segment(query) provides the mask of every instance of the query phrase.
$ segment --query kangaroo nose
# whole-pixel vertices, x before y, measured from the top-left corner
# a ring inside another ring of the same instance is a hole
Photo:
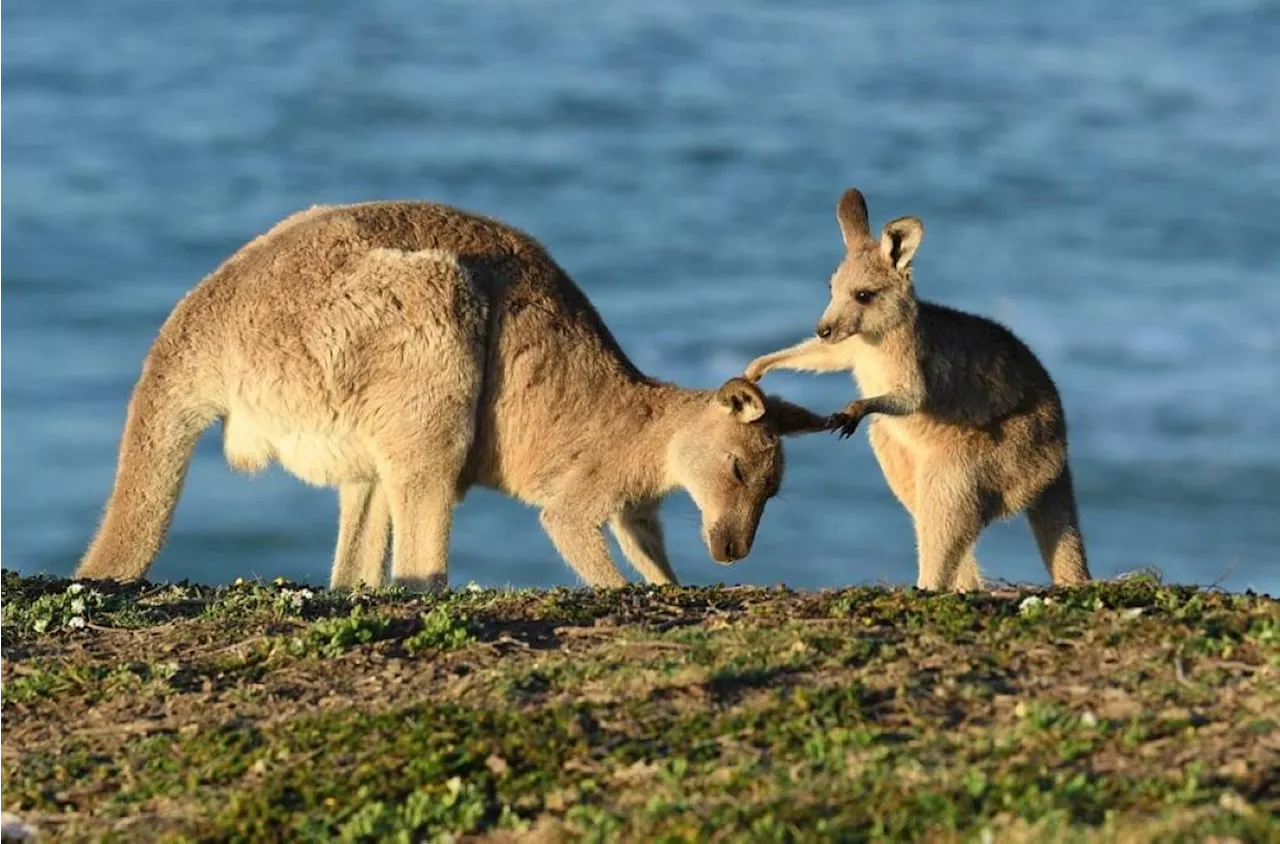
[[[737,559],[736,548],[732,540],[726,540],[723,549],[724,555],[726,560],[733,560]]]
[[[818,337],[821,339],[828,339],[832,333],[832,327],[828,324],[819,324],[816,332]]]

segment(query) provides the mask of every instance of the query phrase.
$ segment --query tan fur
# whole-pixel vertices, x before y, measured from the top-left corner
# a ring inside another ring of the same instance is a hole
[[[414,589],[445,585],[453,508],[474,484],[498,489],[541,508],[541,520],[563,558],[592,586],[624,584],[601,531],[609,523],[631,564],[651,583],[675,583],[658,518],[657,503],[677,487],[688,490],[703,513],[703,537],[713,557],[727,563],[747,556],[767,499],[776,493],[784,465],[779,435],[822,430],[825,419],[763,393],[743,379],[732,379],[716,391],[684,389],[645,377],[629,361],[583,294],[534,239],[497,221],[426,202],[378,202],[311,209],[286,219],[239,250],[181,301],[160,330],[133,391],[113,490],[100,528],[77,571],[77,577],[127,579],[144,576],[163,541],[196,439],[214,420],[223,419],[225,456],[237,468],[253,472],[274,461],[311,484],[339,487],[340,517],[331,581],[335,587],[383,583],[389,539],[392,580]]]
[[[918,586],[930,589],[980,589],[983,581],[972,548],[988,523],[1026,510],[1045,563],[1055,584],[1077,584],[1090,579],[1067,459],[1067,428],[1057,388],[1034,354],[1007,329],[990,320],[916,299],[910,262],[923,237],[923,224],[909,216],[886,223],[879,240],[871,236],[865,201],[855,188],[842,195],[837,211],[847,253],[831,279],[831,300],[819,323],[818,336],[752,361],[745,374],[753,383],[774,367],[817,372],[852,370],[861,395],[832,420],[847,437],[864,416],[875,414],[868,437],[888,484],[915,521],[919,558]]]

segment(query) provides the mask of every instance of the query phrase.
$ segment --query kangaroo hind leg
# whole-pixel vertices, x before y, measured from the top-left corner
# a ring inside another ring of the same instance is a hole
[[[376,588],[384,585],[386,574],[386,558],[391,525],[390,508],[386,493],[376,481],[346,483],[339,487],[340,513],[338,539],[331,579],[331,589],[351,589],[361,584]]]
[[[977,564],[972,550],[987,521],[979,491],[964,471],[946,467],[933,467],[923,465],[917,477],[918,502],[916,520],[919,561],[918,588],[940,591],[968,587],[977,577]]]
[[[391,571],[393,583],[413,591],[438,591],[447,587],[448,557],[453,511],[457,503],[458,474],[463,466],[461,461],[451,465],[437,459],[429,466],[417,471],[394,470],[387,473],[386,485],[393,525],[392,562]]]
[[[927,506],[925,502],[918,501],[920,491],[917,484],[918,462],[907,448],[892,437],[883,426],[873,422],[869,430],[869,439],[874,453],[890,490],[911,516],[916,525],[917,539],[920,531],[917,511]],[[985,583],[971,545],[959,563],[955,577],[955,588],[959,591],[973,591],[985,588]]]
[[[373,454],[380,488],[384,489],[392,523],[392,582],[420,592],[447,587],[447,563],[453,511],[469,483],[464,475],[474,439],[483,380],[489,305],[455,255],[429,250],[408,253],[381,249],[370,255],[363,270],[378,279],[382,324],[369,337],[361,358],[369,377],[354,409]]]

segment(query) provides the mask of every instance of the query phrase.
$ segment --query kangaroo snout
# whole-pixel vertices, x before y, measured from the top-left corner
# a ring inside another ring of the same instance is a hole
[[[819,322],[816,331],[816,335],[823,343],[834,344],[842,342],[858,332],[855,325],[850,325],[848,320],[836,316],[836,318],[825,318]]]
[[[709,530],[706,541],[710,555],[716,562],[722,565],[731,565],[749,555],[753,542],[753,537],[741,535],[741,532],[733,531],[723,526],[714,526]]]
[[[856,312],[851,312],[844,304],[833,299],[825,309],[818,320],[815,333],[818,339],[825,344],[834,344],[842,342],[858,332],[860,318]]]

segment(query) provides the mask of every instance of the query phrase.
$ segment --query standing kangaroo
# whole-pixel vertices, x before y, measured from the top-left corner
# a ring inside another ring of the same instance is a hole
[[[866,201],[857,189],[848,189],[836,209],[847,253],[831,279],[831,299],[817,327],[817,337],[751,361],[745,376],[754,383],[773,368],[823,372],[851,369],[862,396],[831,419],[843,438],[852,435],[863,416],[878,414],[870,426],[869,440],[891,490],[914,519],[918,546],[918,587],[933,590],[982,588],[982,578],[972,550],[980,533],[992,520],[1011,516],[1025,509],[1045,564],[1055,584],[1078,584],[1090,579],[1067,458],[1067,434],[1063,408],[1054,382],[1033,353],[1006,328],[987,319],[916,299],[910,263],[924,235],[920,219],[906,216],[887,222],[878,241],[870,234]]]
[[[239,470],[258,471],[274,459],[306,482],[339,488],[340,518],[331,585],[383,584],[388,535],[392,535],[392,580],[411,589],[436,589],[447,585],[447,557],[453,509],[473,484],[498,489],[541,508],[541,523],[563,557],[590,586],[617,586],[627,582],[611,558],[601,527],[608,522],[630,564],[652,583],[676,583],[664,546],[657,504],[677,487],[686,489],[702,512],[702,535],[712,557],[725,565],[748,555],[767,500],[777,493],[784,468],[780,435],[823,430],[824,419],[735,377],[715,391],[684,389],[647,378],[632,365],[580,289],[532,237],[495,220],[426,202],[377,202],[310,209],[287,218],[233,255],[179,302],[158,333],[131,397],[113,489],[101,525],[75,576],[131,580],[145,574],[164,540],[196,440],[205,427],[222,418],[226,459]]]

